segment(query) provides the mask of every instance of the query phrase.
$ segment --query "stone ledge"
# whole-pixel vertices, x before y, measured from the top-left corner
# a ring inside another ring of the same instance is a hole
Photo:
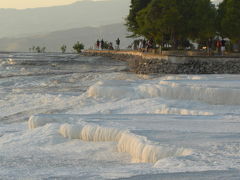
[[[134,51],[108,51],[86,50],[81,54],[88,56],[102,56],[120,60],[128,62],[129,67],[131,71],[141,74],[151,74],[155,73],[162,74],[240,74],[240,57],[236,56],[186,56],[168,55],[164,55],[145,53]]]

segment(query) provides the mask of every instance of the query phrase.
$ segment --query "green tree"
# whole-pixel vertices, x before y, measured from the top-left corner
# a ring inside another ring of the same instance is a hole
[[[221,34],[226,37],[230,38],[232,42],[237,43],[240,39],[240,1],[238,0],[225,0],[219,5],[218,14],[220,27],[219,29]]]
[[[194,40],[198,39],[199,40],[205,40],[209,38],[214,36],[216,32],[216,9],[211,0],[178,0],[177,3],[178,10],[181,14],[181,25],[179,30],[184,38],[186,38]]]
[[[141,10],[147,7],[147,5],[152,1],[150,0],[131,0],[131,2],[129,14],[126,19],[126,24],[127,26],[129,31],[133,32],[133,35],[131,36],[135,36],[140,35],[138,31],[139,30],[139,26],[136,19],[137,13]]]
[[[140,28],[139,32],[149,39],[152,38],[158,43],[162,43],[167,35],[171,37],[169,38],[173,41],[177,39],[178,32],[178,28],[180,25],[180,21],[181,15],[178,10],[176,0],[153,0],[148,6],[148,7],[140,11],[137,15],[137,21],[140,27]]]
[[[66,52],[67,46],[66,45],[62,45],[60,49],[61,49],[62,53],[65,53]]]
[[[181,42],[186,42],[186,39],[193,39],[191,40],[200,39],[207,39],[214,36],[215,32],[215,23],[216,11],[215,7],[210,0],[152,0],[148,5],[148,6],[137,13],[136,18],[138,26],[137,32],[142,35],[149,39],[153,39],[159,44],[165,42],[170,43],[175,49],[179,44]]]
[[[35,49],[37,53],[40,53],[41,51],[41,49],[38,45]]]
[[[73,49],[78,53],[79,53],[84,49],[84,45],[78,41],[75,45],[74,43]]]
[[[219,34],[219,35],[224,36],[225,36],[223,33],[222,25],[221,24],[222,20],[224,17],[226,13],[226,8],[227,0],[226,2],[225,0],[221,2],[218,6],[217,12],[216,25],[217,30]]]

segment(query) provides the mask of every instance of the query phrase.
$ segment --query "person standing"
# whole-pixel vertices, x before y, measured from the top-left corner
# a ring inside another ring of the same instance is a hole
[[[138,50],[141,51],[142,51],[143,47],[143,45],[142,40],[139,40]]]
[[[116,41],[117,49],[118,50],[120,50],[120,41],[119,37]]]
[[[225,53],[226,48],[225,47],[226,42],[223,38],[221,42],[221,55],[223,56]]]
[[[100,42],[101,41],[97,40],[96,44],[98,51],[100,47]]]
[[[220,40],[218,39],[217,38],[216,45],[219,56],[221,53],[221,47],[222,45]]]
[[[102,38],[101,43],[101,50],[105,49],[104,48],[104,40]]]
[[[208,47],[207,46],[208,50],[208,54],[209,56],[212,55],[212,50],[213,42],[212,38],[209,38],[208,41],[207,45]]]
[[[145,52],[146,44],[146,40],[144,39],[142,43],[143,45],[143,52]]]

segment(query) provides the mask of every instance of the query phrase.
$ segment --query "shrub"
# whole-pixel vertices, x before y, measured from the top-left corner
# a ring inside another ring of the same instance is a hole
[[[81,53],[82,49],[84,49],[84,45],[78,41],[75,45],[74,43],[73,49],[78,53]]]
[[[60,49],[61,49],[62,53],[65,53],[66,52],[67,46],[66,45],[62,45]]]

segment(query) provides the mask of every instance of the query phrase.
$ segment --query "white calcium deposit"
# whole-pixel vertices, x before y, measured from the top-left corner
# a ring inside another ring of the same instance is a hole
[[[239,180],[240,168],[240,140],[239,136],[240,122],[240,75],[146,75],[142,76],[126,72],[126,63],[99,57],[83,57],[73,54],[62,55],[54,53],[46,54],[10,53],[0,55],[0,179],[119,179],[124,178],[132,180],[139,179],[222,179]]]

